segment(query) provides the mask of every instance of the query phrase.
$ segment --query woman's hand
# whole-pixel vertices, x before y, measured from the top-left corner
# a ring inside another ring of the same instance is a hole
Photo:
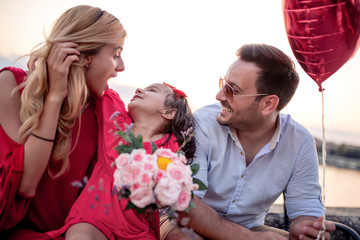
[[[51,48],[47,61],[47,65],[49,89],[48,95],[44,101],[44,105],[38,124],[37,128],[33,130],[33,133],[44,138],[51,139],[55,139],[61,108],[64,99],[68,93],[68,77],[70,64],[75,61],[79,61],[79,56],[80,52],[75,49],[79,44],[68,42],[56,43]],[[24,197],[30,198],[35,196],[37,187],[48,165],[53,146],[53,142],[45,141],[33,136],[30,136],[25,143],[24,152],[24,168],[23,173],[19,187],[18,194]]]
[[[74,62],[79,61],[80,52],[76,50],[78,44],[71,42],[65,42],[61,43],[55,43],[52,47],[49,55],[47,61],[47,66],[49,86],[49,91],[48,96],[54,99],[62,102],[65,97],[67,96],[68,92],[68,87],[67,89],[68,81],[68,77],[69,69],[70,65]]]

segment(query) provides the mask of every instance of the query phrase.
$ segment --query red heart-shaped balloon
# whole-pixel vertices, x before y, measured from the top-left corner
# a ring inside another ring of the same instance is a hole
[[[283,0],[283,9],[286,32],[291,47],[296,59],[305,71],[318,85],[321,92],[322,90],[321,84],[347,62],[356,52],[359,45],[360,25],[360,0]]]

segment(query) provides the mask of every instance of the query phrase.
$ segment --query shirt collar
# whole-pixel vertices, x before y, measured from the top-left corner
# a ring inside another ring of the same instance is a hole
[[[237,133],[235,128],[229,127],[229,133],[232,139],[234,140],[236,145],[242,149],[242,146],[238,138]]]
[[[278,114],[276,122],[277,126],[273,136],[270,141],[269,144],[270,150],[273,150],[276,146],[278,141],[279,141],[281,129],[282,128],[280,122],[281,121],[280,118],[279,114]]]
[[[277,125],[274,134],[269,142],[269,147],[271,151],[275,148],[280,138],[280,133],[282,128],[281,123],[281,119],[279,115],[277,116],[276,125]],[[236,145],[238,145],[242,150],[242,146],[237,136],[237,133],[235,128],[229,127],[229,133],[232,139],[235,141]]]

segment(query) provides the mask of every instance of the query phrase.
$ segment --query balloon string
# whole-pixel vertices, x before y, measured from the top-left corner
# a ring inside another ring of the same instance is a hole
[[[326,197],[325,190],[325,179],[326,159],[326,143],[324,121],[324,91],[321,91],[322,95],[322,163],[323,169],[322,196],[321,196],[324,209],[322,223],[322,229],[324,230],[319,231],[318,235],[316,240],[320,240],[320,236],[322,240],[326,239],[325,238],[324,234],[326,230],[325,221],[326,208],[325,201],[325,195]]]

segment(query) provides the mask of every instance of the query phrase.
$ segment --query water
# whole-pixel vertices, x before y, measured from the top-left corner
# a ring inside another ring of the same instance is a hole
[[[358,132],[353,132],[331,129],[327,128],[325,131],[326,138],[327,142],[333,142],[337,144],[346,144],[356,146],[360,146],[360,133]],[[322,140],[322,128],[308,127],[308,129],[312,134],[312,135],[320,140]]]
[[[360,171],[339,168],[331,166],[326,166],[325,179],[325,207],[337,207],[356,208],[360,208]],[[319,169],[320,177],[320,183],[322,186],[323,178],[323,170],[321,165]],[[283,200],[281,195],[274,204],[283,204]]]

